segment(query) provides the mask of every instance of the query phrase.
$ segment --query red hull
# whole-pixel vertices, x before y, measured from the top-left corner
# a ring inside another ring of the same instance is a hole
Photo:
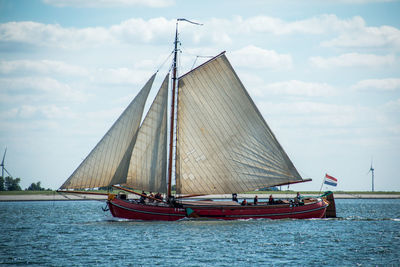
[[[159,205],[141,204],[116,198],[108,202],[109,209],[114,217],[137,220],[173,221],[189,217],[194,218],[223,219],[221,220],[256,219],[262,218],[273,219],[280,219],[291,218],[296,219],[323,218],[328,204],[320,199],[317,201],[301,206],[290,207],[288,204],[276,205],[239,206],[226,206],[220,205],[210,206],[184,205],[180,208],[176,208],[165,205]]]

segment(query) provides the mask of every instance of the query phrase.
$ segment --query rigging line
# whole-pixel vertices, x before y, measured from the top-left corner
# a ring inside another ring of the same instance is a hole
[[[193,64],[191,68],[191,70],[193,70],[195,65],[198,58],[212,58],[215,56],[208,56],[196,55],[196,57]]]
[[[163,62],[157,70],[157,72],[162,68],[169,59],[174,52],[175,51],[171,51],[171,52],[168,56]]]
[[[212,58],[216,56],[214,55],[200,55],[196,53],[191,53],[189,48],[188,50],[187,47],[181,44],[180,46],[181,46],[180,50],[185,50],[184,53],[191,56],[196,56],[202,58]]]

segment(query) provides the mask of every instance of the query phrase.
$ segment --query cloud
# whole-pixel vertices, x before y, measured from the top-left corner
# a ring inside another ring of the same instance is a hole
[[[400,30],[392,26],[368,27],[363,17],[357,16],[347,19],[341,19],[334,15],[321,15],[310,18],[291,22],[282,20],[278,18],[263,16],[252,17],[244,20],[239,17],[231,23],[237,25],[231,25],[231,30],[236,30],[239,34],[246,33],[271,33],[276,35],[299,34],[311,34],[315,35],[330,34],[338,34],[339,36],[331,40],[322,42],[320,45],[330,47],[357,48],[379,47],[400,49]]]
[[[124,21],[117,25],[111,26],[109,29],[109,34],[115,39],[121,42],[132,43],[139,41],[146,43],[151,42],[157,40],[171,38],[172,31],[175,27],[175,20],[168,20],[164,18],[156,18],[147,20],[139,19],[134,18]]]
[[[102,27],[89,27],[80,29],[74,28],[65,28],[57,24],[45,24],[31,21],[11,22],[0,24],[0,41],[5,42],[12,42],[32,44],[45,47],[57,47],[65,49],[79,49],[87,47],[95,47],[113,44],[124,43],[147,43],[164,38],[170,38],[171,29],[174,29],[174,20],[169,21],[164,18],[154,18],[147,21],[140,19],[130,19],[108,28]]]
[[[311,97],[326,96],[332,96],[336,94],[336,89],[333,87],[325,83],[320,83],[306,82],[295,80],[289,80],[291,81],[286,81],[268,84],[262,90],[266,92],[278,95],[282,95],[303,96]]]
[[[4,93],[4,98],[0,100],[2,102],[9,102],[15,98],[20,99],[22,95],[24,99],[30,98],[31,102],[42,98],[61,101],[67,99],[71,101],[84,101],[87,97],[87,95],[78,90],[74,89],[69,85],[61,82],[55,79],[48,77],[17,77],[15,78],[0,78],[0,82],[1,88]]]
[[[152,72],[139,69],[119,68],[111,68],[103,69],[101,68],[96,70],[91,78],[92,82],[107,84],[122,85],[126,84],[130,85],[135,84],[135,85],[139,84],[140,85],[144,83],[151,76]]]
[[[279,54],[272,50],[268,50],[264,49],[251,45],[238,50],[234,51],[233,50],[231,58],[234,65],[238,67],[256,68],[258,69],[262,68],[279,69],[291,69],[293,66],[291,55],[287,54]]]
[[[116,41],[105,28],[99,27],[95,27],[79,29],[71,28],[64,28],[57,24],[45,24],[29,21],[23,21],[21,22],[8,22],[0,25],[0,41],[15,42],[31,44],[47,47],[55,46],[62,48],[70,48],[74,49],[89,45],[92,46],[97,46],[97,45]]]
[[[14,117],[18,117],[26,119],[37,117],[44,117],[45,119],[74,118],[76,117],[76,114],[72,113],[68,107],[62,107],[54,105],[44,105],[40,106],[28,105],[23,105],[18,108],[14,108],[5,113],[9,117],[7,118]]]
[[[392,26],[368,27],[362,17],[357,16],[347,19],[341,19],[334,15],[321,15],[301,20],[293,21],[286,21],[278,18],[266,16],[257,16],[244,19],[239,16],[228,19],[213,18],[202,21],[205,25],[200,27],[185,23],[180,23],[180,28],[185,34],[187,39],[197,44],[203,42],[225,45],[230,45],[237,36],[259,36],[264,34],[283,35],[301,34],[322,35],[337,35],[333,39],[320,43],[324,46],[333,47],[358,47],[362,48],[375,47],[400,49],[400,30]],[[92,47],[117,43],[154,43],[161,40],[169,43],[176,21],[160,17],[146,20],[139,18],[128,19],[118,24],[107,27],[65,28],[57,24],[45,24],[31,21],[11,22],[0,24],[0,41],[7,42],[18,42],[48,47],[52,46],[71,49],[78,49],[84,47]],[[185,31],[185,28],[191,29],[196,26],[196,31],[189,30]]]
[[[380,48],[393,47],[399,50],[400,48],[400,30],[394,27],[389,26],[373,27],[366,27],[364,22],[361,26],[347,31],[341,32],[339,36],[329,41],[322,42],[322,46],[330,47],[353,48]]]
[[[399,98],[395,100],[392,100],[388,102],[384,105],[384,110],[388,112],[393,112],[400,113],[400,98]]]
[[[363,91],[366,90],[373,90],[375,89],[379,91],[392,91],[399,90],[400,88],[400,79],[398,78],[389,78],[385,79],[369,79],[360,81],[351,87],[352,89],[357,90]]]
[[[259,105],[263,114],[274,114],[285,118],[284,120],[280,119],[282,124],[298,127],[316,127],[339,128],[351,126],[355,126],[355,122],[359,122],[358,116],[364,112],[364,108],[355,106],[342,105],[325,103],[308,101],[301,101],[297,102],[287,102],[283,103],[265,102],[261,102]]]
[[[88,71],[84,68],[80,66],[72,65],[60,61],[46,60],[40,60],[36,61],[28,60],[15,60],[13,61],[0,61],[0,74],[22,74],[26,73],[35,74],[58,74],[68,76],[84,76],[88,74]]]
[[[314,18],[296,21],[297,22],[287,22],[277,18],[265,16],[256,16],[244,20],[240,17],[236,18],[236,22],[235,23],[239,30],[240,31],[246,33],[270,33],[278,35],[291,34],[299,33],[314,34],[322,34],[325,30],[324,25],[320,22],[326,20],[329,16],[314,17]],[[234,27],[232,30],[237,28]]]
[[[144,6],[156,8],[160,8],[174,5],[176,1],[172,0],[43,0],[44,3],[47,4],[59,7],[88,7],[92,8],[113,7],[117,7]]]
[[[319,68],[345,67],[379,67],[392,65],[395,63],[396,59],[395,55],[387,55],[383,56],[372,54],[347,53],[336,57],[325,58],[321,57],[311,57],[309,60],[311,64]]]

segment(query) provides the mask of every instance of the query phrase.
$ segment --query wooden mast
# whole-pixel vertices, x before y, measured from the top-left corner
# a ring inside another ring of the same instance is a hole
[[[174,133],[175,111],[175,100],[176,88],[177,60],[177,54],[178,48],[177,50],[178,40],[178,21],[177,19],[176,26],[176,30],[174,46],[174,51],[173,68],[172,73],[173,71],[172,80],[172,86],[171,107],[171,111],[170,132],[169,157],[168,174],[168,182],[167,195],[168,199],[171,195],[172,181],[172,174],[173,152],[173,147]]]
[[[178,42],[179,44],[178,35],[178,21],[184,21],[193,24],[202,26],[203,24],[195,22],[182,18],[178,18],[176,22],[176,30],[174,46],[174,56],[172,70],[173,73],[172,78],[172,85],[171,108],[170,139],[169,152],[168,175],[168,182],[167,195],[168,199],[171,195],[172,183],[172,173],[173,153],[174,130],[175,116],[175,104],[176,94],[177,66],[177,62]]]

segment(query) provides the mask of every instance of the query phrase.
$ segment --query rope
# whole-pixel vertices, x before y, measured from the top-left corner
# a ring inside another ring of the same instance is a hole
[[[174,52],[173,50],[163,62],[157,70],[157,72],[160,70],[169,59]]]
[[[192,66],[191,70],[193,70],[193,69],[198,58],[212,58],[215,56],[207,56],[197,55]]]

